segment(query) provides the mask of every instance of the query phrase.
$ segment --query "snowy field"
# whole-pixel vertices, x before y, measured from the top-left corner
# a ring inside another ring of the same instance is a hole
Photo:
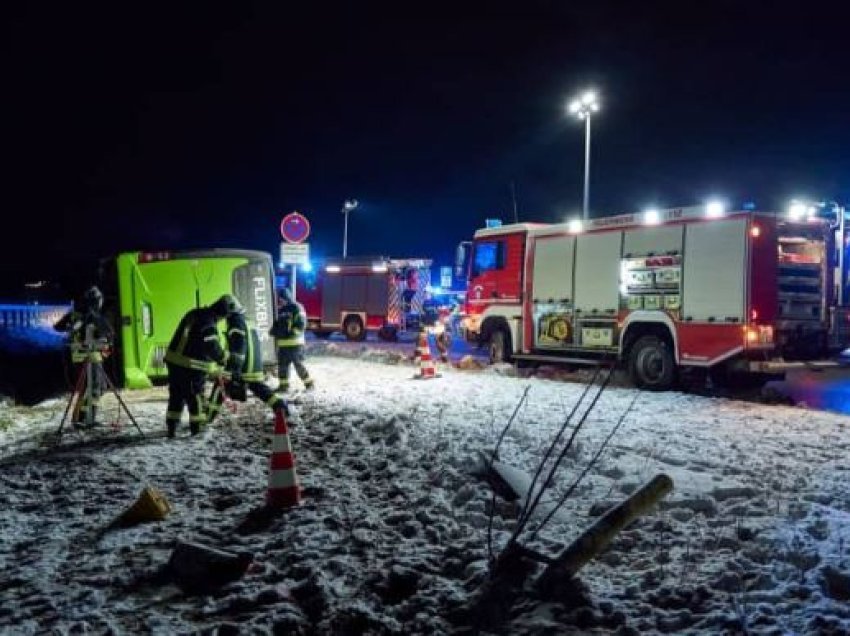
[[[527,387],[529,394],[500,450],[501,460],[531,473],[583,388],[581,384],[536,378],[522,379],[496,369],[469,371],[446,369],[438,380],[413,381],[415,369],[395,350],[334,350],[333,343],[317,345],[308,362],[319,388],[295,397],[292,437],[305,501],[260,531],[241,535],[236,529],[265,498],[272,415],[254,400],[220,420],[201,438],[163,439],[164,389],[124,394],[148,438],[139,442],[126,420],[94,437],[69,433],[58,448],[49,447],[66,402],[61,398],[32,407],[0,405],[0,594],[0,632],[7,633],[362,633],[423,634],[463,631],[450,620],[486,576],[489,487],[469,474],[481,451],[490,449]],[[564,519],[549,523],[530,546],[553,556],[590,525],[606,504],[620,501],[658,473],[670,474],[676,486],[658,509],[623,531],[607,551],[580,572],[590,604],[529,601],[519,607],[502,631],[509,634],[670,633],[850,633],[850,549],[849,419],[836,414],[674,393],[642,393],[595,468],[564,508]],[[246,576],[209,596],[186,596],[154,575],[167,561],[177,538],[255,556]],[[556,489],[569,485],[636,396],[633,389],[618,385],[604,392],[561,471]],[[154,485],[168,497],[174,512],[164,521],[106,533],[101,530],[135,499],[144,485]],[[517,505],[497,499],[493,521],[495,547],[501,548],[515,522]],[[112,398],[106,400],[108,421],[118,413]]]

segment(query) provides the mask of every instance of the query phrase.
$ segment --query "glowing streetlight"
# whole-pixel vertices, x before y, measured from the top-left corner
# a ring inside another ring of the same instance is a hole
[[[349,199],[344,202],[341,212],[344,216],[344,227],[343,250],[343,259],[347,258],[347,249],[348,227],[348,216],[351,211],[358,207],[359,203],[356,199]]]
[[[599,110],[599,104],[597,94],[593,91],[585,91],[581,96],[575,99],[569,104],[568,109],[569,113],[585,121],[585,165],[584,180],[583,203],[583,216],[584,220],[588,220],[589,216],[589,181],[590,159],[591,115]]]

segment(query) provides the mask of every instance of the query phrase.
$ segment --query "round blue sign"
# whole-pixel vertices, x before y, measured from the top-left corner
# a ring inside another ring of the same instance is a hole
[[[289,243],[302,243],[307,239],[310,233],[310,224],[306,217],[297,212],[292,212],[283,218],[280,225],[280,230],[282,238]]]

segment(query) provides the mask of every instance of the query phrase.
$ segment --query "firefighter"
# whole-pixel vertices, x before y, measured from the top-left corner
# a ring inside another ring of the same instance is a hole
[[[70,334],[71,359],[78,376],[85,370],[87,386],[78,386],[81,395],[73,417],[74,426],[79,426],[86,422],[94,424],[98,405],[104,390],[105,379],[103,375],[102,363],[104,355],[108,353],[113,337],[113,330],[101,313],[103,302],[103,294],[96,286],[92,286],[84,294],[81,301],[76,303],[73,310],[61,318],[54,326],[55,330]],[[89,363],[93,366],[86,369],[82,366]]]
[[[207,423],[211,423],[218,414],[226,395],[232,399],[245,402],[247,395],[246,389],[276,411],[281,410],[286,414],[288,410],[283,398],[273,392],[264,382],[264,369],[260,339],[256,328],[246,320],[244,310],[236,298],[230,297],[225,301],[231,309],[226,318],[227,323],[226,332],[228,348],[228,358],[226,367],[227,385],[223,381],[215,382],[210,396]]]
[[[233,309],[226,295],[209,306],[191,309],[180,322],[166,352],[165,359],[168,370],[169,397],[166,418],[167,435],[170,439],[175,437],[184,406],[188,406],[191,435],[199,434],[206,419],[206,410],[204,406],[204,395],[205,381],[226,364],[227,355],[220,343],[217,322],[225,318]]]
[[[279,379],[280,383],[277,391],[283,393],[289,390],[290,366],[294,366],[306,389],[311,390],[314,386],[314,382],[303,362],[304,358],[306,318],[304,307],[293,299],[289,289],[285,288],[281,291],[278,317],[275,321],[270,332],[275,339],[278,352]]]

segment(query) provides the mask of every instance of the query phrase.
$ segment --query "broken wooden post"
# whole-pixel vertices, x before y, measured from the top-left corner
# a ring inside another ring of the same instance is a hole
[[[527,580],[537,566],[536,562],[545,561],[545,557],[512,541],[506,546],[492,565],[490,573],[469,603],[467,621],[477,630],[497,630],[506,620],[517,599],[523,595],[523,590]]]
[[[658,474],[648,483],[623,502],[607,512],[548,565],[536,582],[536,587],[541,596],[550,597],[559,589],[559,584],[573,577],[584,565],[602,552],[620,531],[638,517],[645,513],[661,499],[673,489],[673,480],[665,474]]]

